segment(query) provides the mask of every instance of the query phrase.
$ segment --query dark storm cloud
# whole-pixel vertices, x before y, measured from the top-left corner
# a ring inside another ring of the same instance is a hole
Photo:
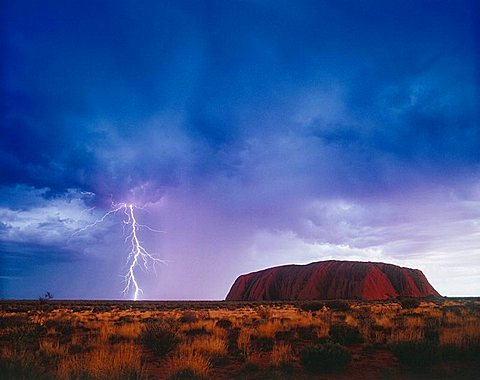
[[[28,272],[29,267],[33,267],[39,265],[48,264],[52,262],[71,262],[81,260],[82,256],[74,252],[67,249],[59,250],[54,250],[49,246],[45,246],[38,244],[29,244],[9,242],[0,242],[0,256],[2,259],[3,264],[7,263],[11,265],[2,265],[2,268],[10,268],[12,271],[12,263],[15,263],[16,269],[14,275],[22,275],[19,272],[23,271]]]
[[[132,189],[147,184],[152,187],[175,186],[187,175],[195,182],[224,171],[230,175],[241,175],[244,157],[229,161],[250,140],[295,134],[311,147],[313,156],[326,145],[334,145],[336,160],[344,158],[356,165],[344,175],[356,177],[373,171],[370,183],[375,187],[385,174],[374,156],[393,156],[393,160],[410,160],[413,167],[421,162],[430,168],[477,164],[479,144],[473,28],[469,2],[460,8],[448,3],[420,9],[413,3],[398,8],[379,3],[373,8],[344,3],[334,8],[326,4],[310,7],[303,3],[267,7],[262,4],[239,2],[207,2],[205,7],[192,8],[190,3],[152,3],[133,8],[129,2],[74,5],[56,2],[36,3],[21,2],[5,6],[4,45],[4,106],[1,151],[4,170],[3,183],[23,182],[38,187],[48,186],[59,191],[76,187],[96,192],[105,197],[124,196]],[[331,83],[338,83],[346,107],[336,120],[324,120],[330,110],[318,103],[311,123],[292,123],[292,113],[302,114],[297,98],[317,96],[314,91],[331,88]],[[317,144],[308,142],[313,136],[320,140]],[[338,165],[334,162],[325,163],[323,155],[321,165]]]
[[[20,242],[10,242],[0,241],[0,296],[2,297],[7,294],[5,290],[7,281],[17,281],[29,276],[34,271],[53,263],[57,264],[68,263],[76,263],[84,259],[82,255],[70,249],[63,249],[41,244]],[[17,289],[17,294],[21,294],[21,290]]]

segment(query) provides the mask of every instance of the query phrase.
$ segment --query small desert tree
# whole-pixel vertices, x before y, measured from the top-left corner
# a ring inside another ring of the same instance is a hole
[[[50,300],[54,298],[53,294],[51,292],[47,291],[43,295],[39,297],[39,300],[44,302]]]

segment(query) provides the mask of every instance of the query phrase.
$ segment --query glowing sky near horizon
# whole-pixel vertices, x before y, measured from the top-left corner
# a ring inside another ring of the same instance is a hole
[[[452,296],[480,296],[480,110],[479,97],[480,9],[477,1],[149,1],[64,2],[20,0],[1,4],[0,245],[0,298],[36,298],[48,290],[57,298],[82,299],[121,299],[129,247],[124,244],[121,214],[69,240],[71,234],[101,218],[114,202],[141,205],[134,215],[138,222],[165,233],[141,234],[142,245],[168,264],[157,267],[157,275],[138,271],[145,299],[223,299],[237,275],[275,265],[332,259],[380,261],[421,269],[440,294]]]

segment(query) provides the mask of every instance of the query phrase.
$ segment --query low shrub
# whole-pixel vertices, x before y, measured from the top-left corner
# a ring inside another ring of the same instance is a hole
[[[432,341],[430,342],[438,343],[439,341],[440,332],[438,328],[427,327],[424,332],[424,336],[427,341]]]
[[[298,336],[300,340],[316,340],[318,337],[317,331],[315,327],[313,326],[300,326],[295,329]]]
[[[124,343],[128,342],[129,339],[127,337],[117,334],[113,335],[108,336],[108,340],[109,344],[113,344]]]
[[[295,331],[293,330],[282,331],[284,330],[280,331],[277,331],[275,334],[275,339],[278,341],[289,341],[293,339],[295,335]]]
[[[442,361],[453,360],[461,361],[462,360],[474,360],[480,357],[480,344],[473,343],[463,347],[460,347],[456,345],[450,344],[440,346],[441,351]]]
[[[179,341],[176,330],[171,324],[163,322],[154,322],[152,323],[147,323],[143,328],[140,334],[140,340],[143,345],[157,356],[162,357],[172,351]]]
[[[252,336],[251,339],[251,344],[256,351],[268,352],[272,351],[274,344],[274,339],[269,337],[259,336]]]
[[[250,362],[245,363],[245,364],[242,371],[248,373],[252,373],[257,372],[260,370],[260,366],[257,363],[249,361]]]
[[[48,328],[46,329],[51,328],[55,329],[56,332],[62,336],[62,342],[67,343],[70,339],[74,332],[74,327],[73,327],[71,322],[67,320],[65,321],[56,319],[54,320],[51,319],[46,321],[45,326]]]
[[[193,312],[189,311],[185,311],[180,318],[180,322],[183,323],[193,323],[197,321],[198,320],[197,315]]]
[[[34,378],[35,379],[47,379],[48,377],[40,365],[34,355],[26,351],[21,351],[8,349],[4,349],[0,354],[0,378],[5,379],[11,379],[26,380]]]
[[[13,343],[13,346],[19,349],[23,349],[27,348],[32,349],[38,349],[39,345],[39,339],[46,336],[47,330],[44,326],[33,324],[25,324],[18,327],[14,328],[4,336]]]
[[[439,363],[444,363],[450,361],[457,361],[474,360],[480,356],[480,345],[473,344],[462,347],[453,344],[439,345],[438,342],[425,340],[420,342],[401,341],[391,345],[390,348],[403,366],[417,371],[427,368]]]
[[[207,335],[211,335],[211,332],[207,331],[205,327],[203,326],[200,328],[195,328],[189,329],[184,332],[185,335],[190,337],[197,336]]]
[[[227,338],[227,342],[228,352],[231,354],[235,355],[237,354],[239,349],[238,346],[237,342],[240,332],[240,328],[233,328],[228,331]]]
[[[469,301],[465,303],[465,308],[471,312],[479,312],[480,310],[480,303],[478,303],[473,301]]]
[[[229,329],[231,328],[233,324],[229,319],[223,318],[221,319],[220,319],[216,322],[216,326],[217,326],[224,329]]]
[[[300,352],[300,362],[306,371],[315,373],[341,371],[345,369],[351,359],[351,355],[347,348],[337,343],[325,343],[303,348]]]
[[[53,367],[60,359],[68,354],[68,348],[64,345],[60,345],[59,341],[44,340],[40,342],[39,350],[36,353],[36,357],[37,363],[43,368]]]
[[[304,302],[300,304],[300,309],[304,310],[305,311],[318,311],[322,309],[325,305],[325,303],[324,302],[316,301],[311,301],[307,302]]]
[[[97,313],[101,313],[110,312],[111,310],[111,306],[107,305],[102,305],[100,306],[95,306],[92,310],[92,312],[96,314]]]
[[[417,342],[407,341],[401,341],[391,345],[391,350],[398,359],[402,365],[414,369],[419,369],[427,367],[440,361],[441,359],[441,350],[438,345],[430,341]]]
[[[28,323],[28,317],[23,315],[9,315],[7,316],[0,316],[0,329],[5,329],[9,328],[14,327]]]
[[[400,300],[400,304],[403,310],[404,309],[413,309],[419,307],[420,303],[420,300],[415,298],[406,298]]]
[[[345,324],[338,324],[336,325],[332,325],[329,330],[329,335],[332,340],[343,345],[348,345],[360,343],[362,342],[362,338],[358,328],[356,327]]]
[[[350,310],[350,306],[348,302],[343,300],[329,300],[331,301],[327,301],[325,304],[330,310],[337,311],[346,311]]]

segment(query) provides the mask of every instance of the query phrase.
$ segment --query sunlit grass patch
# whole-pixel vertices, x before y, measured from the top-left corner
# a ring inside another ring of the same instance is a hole
[[[63,379],[102,379],[121,380],[125,379],[132,380],[139,380],[147,378],[146,370],[141,361],[141,355],[137,347],[130,344],[121,344],[111,348],[106,347],[84,354],[67,356],[59,362],[57,373],[58,378]]]
[[[293,359],[293,354],[291,344],[280,343],[279,344],[275,344],[272,350],[270,357],[270,364],[275,367],[280,367],[285,366],[291,363]]]
[[[227,355],[227,344],[225,340],[219,337],[215,336],[201,336],[195,338],[191,341],[187,343],[183,343],[179,349],[180,351],[187,352],[193,352],[200,353],[207,357],[214,358],[223,357]]]
[[[177,379],[210,379],[209,374],[211,369],[211,365],[209,359],[200,353],[191,351],[189,352],[184,352],[171,356],[166,363],[167,369],[167,378],[172,380]]]

